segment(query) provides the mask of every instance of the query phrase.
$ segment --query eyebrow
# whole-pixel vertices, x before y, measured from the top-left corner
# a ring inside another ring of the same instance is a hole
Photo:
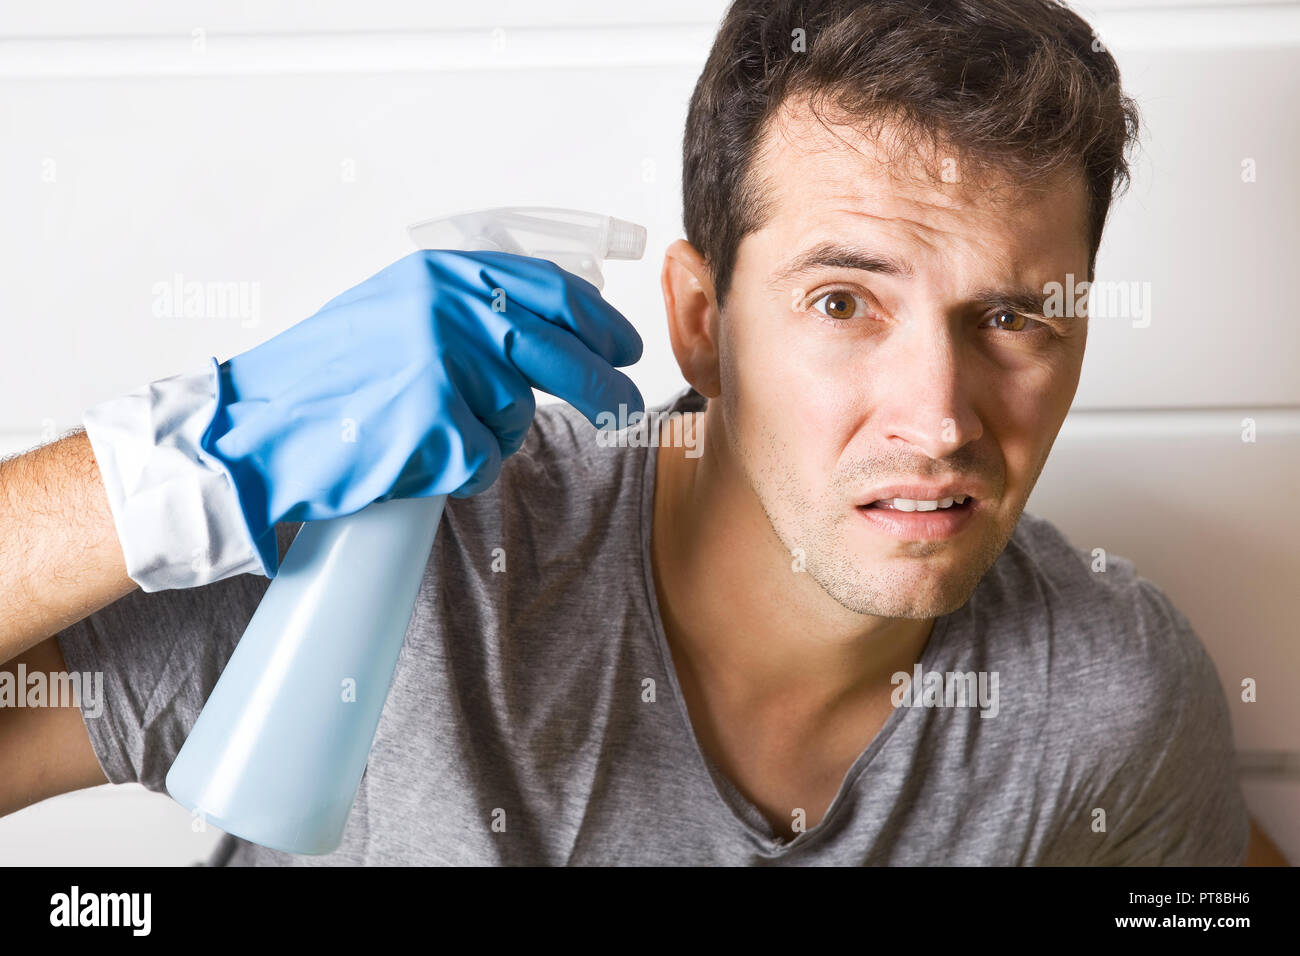
[[[775,274],[769,284],[774,289],[784,289],[793,279],[819,268],[843,268],[902,278],[914,278],[914,271],[908,263],[856,246],[830,241],[818,244],[795,257]],[[1006,308],[1031,316],[1044,316],[1048,293],[1029,287],[1018,287],[1007,289],[985,288],[976,292],[970,301],[987,308]]]
[[[771,281],[772,288],[782,288],[791,280],[818,268],[843,268],[911,279],[914,274],[912,268],[907,264],[860,247],[828,241],[819,244],[795,257],[774,275]]]
[[[1045,318],[1046,302],[1048,298],[1047,293],[1026,287],[1003,290],[993,289],[982,289],[973,296],[971,301],[987,308],[1005,308],[1028,316]]]

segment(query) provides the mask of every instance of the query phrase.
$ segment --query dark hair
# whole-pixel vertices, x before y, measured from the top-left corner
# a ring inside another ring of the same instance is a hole
[[[720,308],[725,298],[741,239],[762,226],[772,208],[755,175],[754,158],[769,123],[786,99],[803,96],[820,121],[827,122],[821,107],[829,103],[838,121],[875,131],[884,120],[897,120],[903,146],[913,147],[922,139],[951,147],[962,156],[962,181],[970,180],[969,171],[1000,171],[1028,188],[1063,169],[1081,170],[1087,183],[1090,248],[1088,271],[1090,280],[1111,200],[1129,183],[1126,151],[1136,140],[1139,122],[1136,104],[1121,90],[1118,66],[1083,19],[1056,0],[735,0],[725,15],[689,105],[683,146],[683,190],[685,235],[709,264]]]

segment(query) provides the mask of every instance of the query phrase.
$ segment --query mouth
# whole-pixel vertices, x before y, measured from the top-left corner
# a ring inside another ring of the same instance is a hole
[[[966,508],[974,508],[975,500],[972,496],[962,494],[934,499],[883,498],[858,507],[877,508],[905,513],[943,511]]]
[[[970,524],[975,511],[981,506],[981,502],[971,496],[957,495],[938,499],[910,499],[898,498],[882,499],[856,506],[855,510],[867,521],[872,528],[903,540],[926,541],[939,541],[954,537]]]

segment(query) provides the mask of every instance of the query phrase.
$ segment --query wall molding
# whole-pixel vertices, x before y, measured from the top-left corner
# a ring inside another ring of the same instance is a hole
[[[1216,435],[1239,436],[1242,418],[1254,419],[1261,440],[1300,436],[1300,408],[1268,405],[1234,406],[1223,405],[1210,407],[1130,408],[1071,408],[1061,427],[1061,438],[1098,438],[1204,436]]]
[[[706,56],[716,28],[710,24],[646,24],[642,25],[556,28],[524,27],[427,31],[267,34],[231,34],[210,32],[196,26],[194,33],[155,36],[0,38],[0,79],[330,74],[619,68],[689,64],[698,68]]]
[[[637,67],[702,63],[716,33],[714,19],[682,22],[588,23],[545,26],[497,26],[371,30],[341,29],[315,31],[206,27],[148,32],[147,22],[138,34],[75,32],[75,17],[64,33],[0,36],[0,79],[25,79],[330,74]],[[1300,4],[1141,6],[1080,4],[1076,8],[1096,26],[1103,42],[1117,50],[1226,49],[1300,45]]]
[[[1273,750],[1238,750],[1236,754],[1236,764],[1239,775],[1245,778],[1255,779],[1264,778],[1291,780],[1300,780],[1300,752]]]

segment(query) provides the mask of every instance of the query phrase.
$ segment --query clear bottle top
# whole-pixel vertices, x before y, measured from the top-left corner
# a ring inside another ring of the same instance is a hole
[[[644,254],[647,233],[643,226],[603,214],[559,208],[537,207],[502,207],[468,212],[418,223],[409,227],[409,234],[419,248],[498,251],[546,259],[589,281],[599,290],[604,286],[601,262],[606,259],[636,260]]]

